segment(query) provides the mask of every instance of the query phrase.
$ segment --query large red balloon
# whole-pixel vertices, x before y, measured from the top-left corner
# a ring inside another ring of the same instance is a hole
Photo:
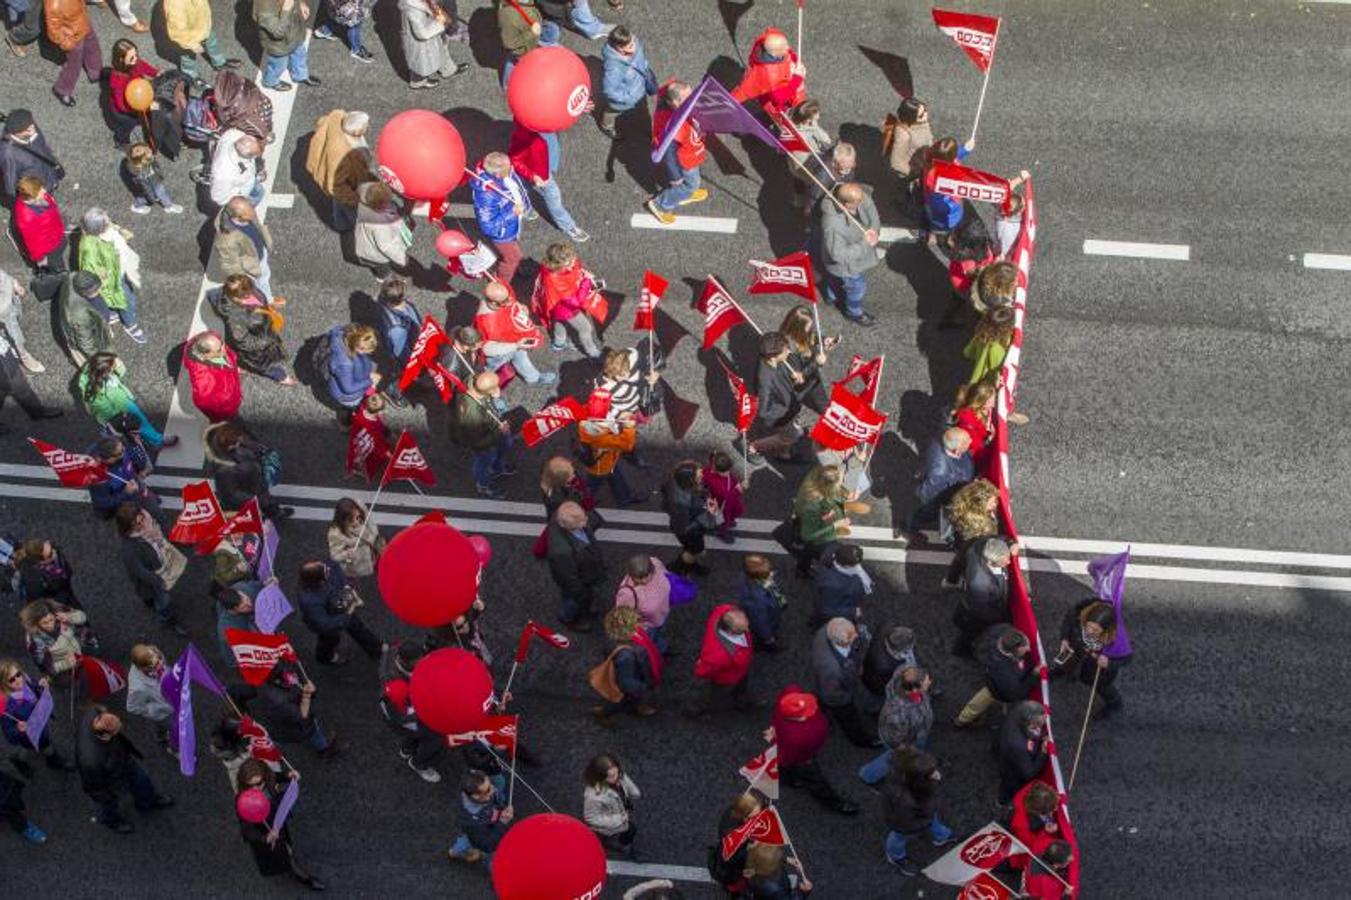
[[[443,648],[427,655],[416,664],[410,679],[410,698],[420,722],[440,734],[457,734],[477,729],[487,714],[493,692],[492,676],[482,661],[472,653],[458,648]]]
[[[466,157],[463,141],[453,124],[441,116],[428,110],[413,109],[401,112],[392,118],[380,132],[377,149],[380,176],[392,189],[410,199],[432,201],[444,198],[462,179]]]
[[[602,894],[606,878],[606,854],[600,840],[584,823],[573,817],[554,813],[542,813],[517,822],[505,834],[492,858],[492,881],[498,900],[598,900]]]
[[[591,79],[585,63],[573,52],[562,46],[542,46],[526,53],[512,71],[507,91],[507,101],[515,120],[528,129],[539,132],[558,132],[571,127],[584,112],[591,99]]]
[[[381,557],[378,572],[379,589],[386,604],[399,619],[413,626],[429,628],[447,624],[469,609],[478,593],[480,562],[469,539],[452,526],[443,522],[422,522],[404,529],[391,540]]]

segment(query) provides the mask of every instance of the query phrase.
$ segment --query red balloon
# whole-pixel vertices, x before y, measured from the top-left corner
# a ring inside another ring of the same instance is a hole
[[[486,566],[491,561],[493,553],[492,545],[487,538],[481,535],[471,535],[468,539],[473,548],[481,566]]]
[[[378,571],[378,585],[385,603],[398,618],[409,625],[427,628],[448,624],[468,609],[478,594],[478,583],[481,566],[470,541],[454,527],[443,522],[422,522],[409,527],[395,535],[382,554]]]
[[[498,900],[599,900],[606,880],[606,854],[600,839],[584,823],[570,816],[544,812],[516,822],[505,834],[492,858],[492,881]]]
[[[437,252],[448,259],[454,258],[474,248],[475,244],[468,236],[459,231],[447,229],[441,232],[436,239],[435,245]]]
[[[472,653],[458,648],[443,648],[427,655],[416,664],[410,679],[410,697],[418,718],[427,727],[441,734],[456,734],[475,730],[487,715],[493,693],[492,675],[482,661]]]
[[[442,199],[462,180],[466,156],[463,142],[453,123],[429,110],[413,109],[396,114],[383,128],[378,139],[377,154],[380,176],[393,190],[410,199],[432,201]]]
[[[266,794],[260,788],[247,788],[239,793],[236,798],[236,808],[239,818],[246,822],[257,824],[265,822],[271,811],[271,804]]]
[[[513,69],[507,91],[507,101],[515,120],[526,128],[538,132],[559,132],[571,127],[584,112],[591,98],[591,81],[588,69],[579,56],[562,46],[543,46],[527,52]]]

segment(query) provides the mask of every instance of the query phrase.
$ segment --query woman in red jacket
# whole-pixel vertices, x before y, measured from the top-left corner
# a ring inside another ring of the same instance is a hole
[[[599,359],[601,355],[594,318],[603,316],[604,297],[600,293],[605,283],[585,269],[572,244],[567,242],[552,244],[547,248],[535,286],[531,311],[551,328],[551,351],[560,352],[567,350],[567,331],[572,330],[582,351],[588,358]]]
[[[1026,784],[1014,797],[1010,825],[1011,834],[1034,856],[1041,858],[1049,846],[1061,837],[1057,817],[1060,802],[1059,793],[1050,785],[1037,779]],[[1008,862],[1013,869],[1025,869],[1029,862],[1029,856],[1025,852],[1010,855]]]
[[[142,78],[152,82],[160,74],[158,69],[140,57],[138,49],[132,41],[120,38],[113,46],[109,74],[109,101],[115,147],[124,151],[131,141],[132,131],[142,123],[142,114],[131,108],[126,99],[127,88],[131,81]],[[177,156],[180,144],[177,131],[158,101],[154,101],[147,115],[151,126],[147,138],[159,152],[172,159]]]
[[[748,677],[753,655],[748,620],[744,612],[732,604],[723,603],[714,607],[707,621],[702,647],[694,669],[696,684],[694,692],[685,706],[685,715],[701,716],[722,697],[730,698],[736,709],[749,709],[756,703],[748,694]]]
[[[211,422],[221,422],[235,417],[242,403],[241,379],[236,354],[226,346],[220,335],[213,331],[206,331],[189,338],[184,347],[183,364],[189,376],[194,404]]]
[[[996,387],[987,380],[975,384],[963,385],[956,392],[950,420],[952,425],[967,432],[971,439],[971,453],[977,473],[984,472],[987,459],[993,448],[993,427],[992,418],[996,400]]]
[[[32,175],[21,177],[16,184],[16,198],[13,214],[15,228],[31,265],[38,269],[59,273],[67,271],[68,247],[62,215],[54,197],[46,190],[41,179]]]

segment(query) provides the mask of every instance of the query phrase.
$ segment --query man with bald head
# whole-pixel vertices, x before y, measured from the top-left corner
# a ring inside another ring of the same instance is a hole
[[[588,632],[592,629],[593,607],[598,591],[607,579],[605,563],[596,535],[600,517],[586,511],[577,502],[567,501],[560,505],[548,527],[548,559],[551,575],[559,588],[561,596],[558,617],[564,625],[575,631]]]
[[[223,207],[233,196],[245,197],[254,207],[261,203],[265,195],[264,183],[266,174],[262,159],[263,145],[256,137],[236,128],[225,130],[218,141],[212,158],[210,176],[210,194],[213,202]]]
[[[251,277],[255,287],[267,298],[271,298],[269,254],[272,247],[272,238],[266,225],[257,217],[253,203],[245,196],[234,196],[227,199],[216,218],[216,234],[214,244],[223,278],[239,274]]]
[[[499,377],[495,372],[481,372],[466,383],[467,390],[458,393],[453,404],[450,426],[450,437],[453,442],[470,450],[473,454],[472,471],[477,494],[494,499],[505,499],[505,494],[493,484],[497,479],[515,474],[516,470],[508,460],[511,447],[510,427],[495,412],[494,401],[501,393]]]
[[[791,48],[787,37],[781,30],[772,27],[765,30],[755,41],[748,56],[746,69],[741,82],[731,95],[739,102],[757,100],[763,105],[771,105],[785,110],[797,105],[806,99],[805,84],[806,69]]]
[[[497,279],[510,286],[522,259],[522,253],[519,244],[523,222],[538,217],[531,205],[525,183],[514,171],[511,160],[506,153],[495,151],[487,154],[479,164],[470,183],[475,215],[481,234],[492,243],[499,256],[496,272]]]
[[[958,488],[975,478],[975,466],[970,452],[971,444],[970,434],[963,429],[952,426],[930,442],[924,450],[921,469],[916,475],[915,493],[917,504],[907,517],[906,523],[907,539],[913,541],[920,539],[920,528],[936,523],[939,509],[948,502]]]
[[[856,182],[844,182],[835,188],[834,199],[820,203],[820,230],[822,242],[822,262],[827,275],[822,292],[829,302],[839,305],[846,318],[859,326],[870,327],[875,323],[874,317],[864,311],[863,302],[867,287],[866,273],[880,262],[876,247],[880,236],[880,218],[874,202],[862,185]]]
[[[138,810],[147,811],[173,806],[173,799],[160,793],[138,761],[143,755],[122,732],[122,723],[119,717],[102,706],[93,706],[83,714],[76,740],[76,760],[84,791],[98,807],[95,821],[119,833],[126,834],[134,830],[119,807],[122,794],[129,791]]]
[[[484,340],[482,350],[485,355],[487,368],[496,372],[509,364],[512,371],[526,383],[550,385],[556,383],[558,376],[553,372],[541,373],[531,361],[528,351],[542,342],[542,334],[531,318],[528,310],[515,297],[508,284],[498,281],[490,281],[485,289],[485,295],[476,312],[474,326]]]

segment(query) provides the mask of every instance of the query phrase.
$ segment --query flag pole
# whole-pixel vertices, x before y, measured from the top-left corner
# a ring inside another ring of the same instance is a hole
[[[796,4],[797,8],[797,41],[796,45],[799,63],[804,57],[802,44],[803,40],[803,32],[804,0],[797,0]]]
[[[866,234],[868,230],[855,215],[847,210],[841,202],[834,195],[833,191],[825,186],[810,170],[805,164],[788,152],[787,156],[789,160],[799,167],[810,180],[823,191],[824,195],[830,198],[845,216],[851,222],[862,232]]]
[[[971,133],[968,143],[974,143],[986,95],[991,71],[993,66],[999,33],[1002,23],[1002,16],[997,22],[994,43],[991,48],[990,60],[985,69],[984,78]]]
[[[805,867],[802,862],[800,855],[794,845],[785,823],[773,802],[771,800],[770,807],[774,809],[779,822],[780,827],[783,831],[785,840],[789,849],[798,863],[798,869],[803,879],[807,879],[805,872]]]
[[[514,786],[516,778],[516,769],[517,743],[513,740],[510,767],[510,778],[507,805],[512,806],[514,795]]]
[[[818,340],[818,346],[819,352],[823,355],[825,354],[824,339],[819,311],[819,300],[813,295],[812,303],[812,307],[814,322]],[[809,261],[808,266],[812,265]]]
[[[754,328],[758,335],[764,335],[762,329],[756,324],[743,307],[739,304],[728,290],[710,273],[707,278],[712,282],[726,295],[729,300],[741,313],[749,324]]]
[[[553,807],[525,780],[523,776],[516,775],[515,778],[519,780],[550,812],[554,812]],[[481,740],[479,742],[497,761],[500,765],[509,765],[492,747],[487,741]]]
[[[507,702],[505,698],[510,691],[514,678],[520,664],[514,660],[510,670],[508,679],[503,690],[503,700],[499,703],[499,708],[504,710]]]
[[[876,385],[877,390],[874,392],[874,396],[880,392],[881,379],[885,365],[885,353],[879,357],[878,373]],[[863,476],[870,477],[870,468],[871,462],[877,446],[873,445],[864,462]]]
[[[354,551],[360,544],[367,526],[373,517],[374,511],[387,480],[390,468],[396,457],[392,453],[382,475],[380,483],[370,503],[368,504],[362,526],[355,540],[349,549],[349,552]]]
[[[1066,793],[1072,790],[1090,719],[1097,686],[1102,667],[1095,665],[1095,672],[1087,704],[1068,784],[1066,789]]]

